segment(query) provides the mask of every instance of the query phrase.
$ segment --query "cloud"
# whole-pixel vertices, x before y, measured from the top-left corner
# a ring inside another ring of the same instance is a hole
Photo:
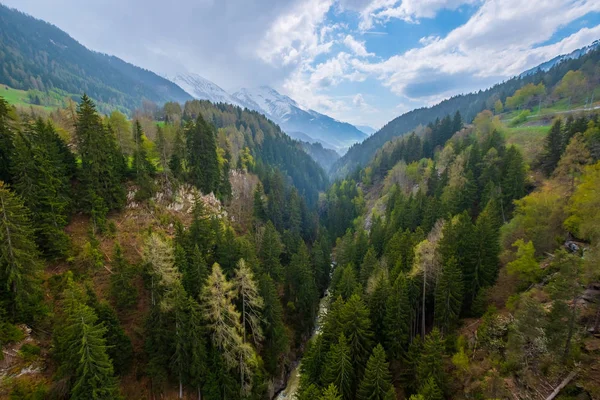
[[[359,93],[354,96],[352,100],[353,105],[360,108],[366,105],[366,103],[363,96]]]
[[[366,51],[365,41],[361,42],[356,40],[352,35],[348,34],[344,39],[343,43],[356,55],[360,57],[366,57],[373,56],[375,53],[370,53]]]
[[[436,90],[438,95],[449,95],[475,89],[517,74],[550,58],[586,45],[600,36],[600,27],[585,28],[557,43],[543,46],[537,46],[549,39],[559,28],[588,13],[600,10],[600,4],[596,1],[572,0],[568,1],[548,0],[542,3],[524,3],[519,0],[489,0],[463,25],[453,30],[444,38],[422,40],[423,47],[415,48],[378,63],[370,63],[356,59],[351,61],[355,68],[367,74],[374,74],[396,94],[413,98],[432,95]],[[536,16],[535,23],[531,22],[531,14]]]

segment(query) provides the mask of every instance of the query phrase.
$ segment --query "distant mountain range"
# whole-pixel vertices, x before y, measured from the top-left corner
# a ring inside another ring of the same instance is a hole
[[[528,70],[520,74],[520,77],[522,77],[533,74],[540,70],[545,72],[550,70],[551,68],[560,63],[567,60],[579,58],[592,51],[600,47],[600,40],[596,40],[591,44],[582,48],[575,50],[568,54],[560,55],[535,67]]]
[[[169,101],[184,102],[193,98],[176,84],[152,72],[128,63],[116,57],[89,50],[56,26],[0,4],[0,82],[17,89],[46,91],[51,90],[61,90],[76,97],[84,92],[97,101],[109,104],[123,110],[132,110],[140,106],[145,99],[158,103]]]
[[[243,107],[262,113],[275,122],[290,136],[301,141],[311,143],[320,143],[323,147],[336,150],[343,153],[350,146],[367,138],[369,134],[373,133],[375,129],[364,126],[360,129],[348,123],[342,122],[320,113],[303,107],[289,97],[281,94],[271,87],[263,86],[252,88],[244,88],[234,93],[230,94],[212,82],[196,74],[179,74],[170,78],[174,82],[195,98],[215,102],[229,103]]]

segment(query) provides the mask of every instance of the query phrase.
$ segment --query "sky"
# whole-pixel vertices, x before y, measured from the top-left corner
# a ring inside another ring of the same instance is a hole
[[[296,100],[301,105],[350,123],[378,128],[397,116],[414,108],[431,105],[451,96],[485,88],[507,79],[554,57],[588,45],[600,38],[600,0],[209,0],[94,0],[0,0],[5,4],[56,25],[88,48],[117,56],[127,61],[166,76],[188,72],[197,73],[231,92],[241,88],[268,85]]]

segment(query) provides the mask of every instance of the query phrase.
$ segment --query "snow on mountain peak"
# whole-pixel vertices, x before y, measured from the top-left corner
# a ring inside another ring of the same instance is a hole
[[[170,79],[195,98],[201,100],[208,100],[214,103],[228,103],[243,107],[246,106],[217,85],[199,75],[191,73],[187,73],[185,74],[178,74]]]

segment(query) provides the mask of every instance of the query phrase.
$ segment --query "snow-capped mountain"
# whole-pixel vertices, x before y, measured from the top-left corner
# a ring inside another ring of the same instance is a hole
[[[300,133],[312,138],[312,143],[318,142],[339,151],[344,150],[351,145],[365,139],[368,135],[361,131],[351,124],[339,121],[310,109],[306,109],[287,96],[281,94],[272,88],[265,86],[250,89],[244,88],[232,95],[236,100],[249,108],[262,113],[280,125],[285,132],[294,132],[293,136],[298,137]]]
[[[535,67],[528,70],[520,74],[520,78],[526,76],[533,74],[539,70],[546,71],[550,70],[554,65],[558,64],[563,61],[571,59],[576,59],[581,57],[593,50],[600,47],[600,40],[595,40],[592,44],[576,50],[568,54],[560,55]]]
[[[246,107],[246,105],[241,103],[235,98],[220,87],[214,83],[196,74],[189,73],[187,74],[178,74],[170,79],[193,97],[200,100],[208,100],[214,103],[227,103],[237,105],[241,107]]]

